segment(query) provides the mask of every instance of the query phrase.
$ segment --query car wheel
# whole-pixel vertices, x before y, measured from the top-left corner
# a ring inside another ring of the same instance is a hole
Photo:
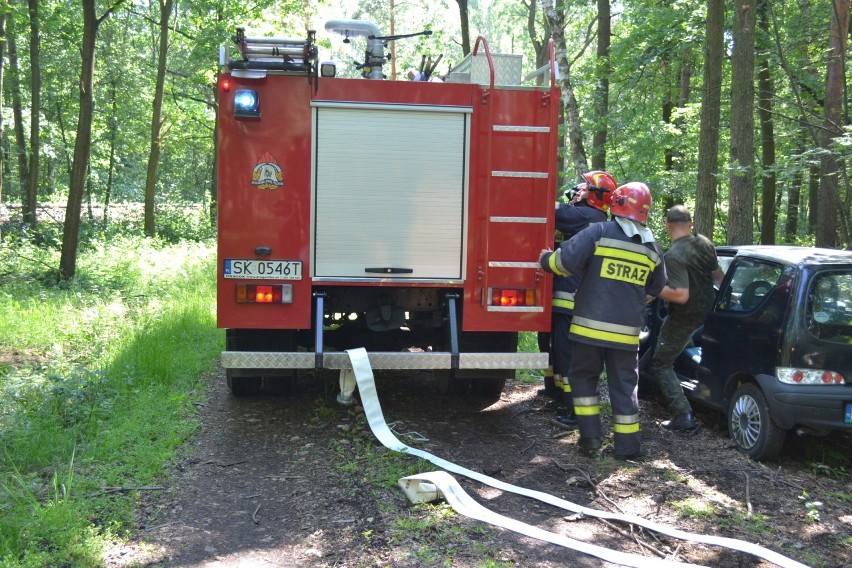
[[[747,383],[740,386],[735,392],[728,409],[728,423],[730,435],[738,450],[755,460],[771,459],[777,455],[783,445],[787,433],[778,427],[771,419],[765,397],[760,388],[753,384]]]

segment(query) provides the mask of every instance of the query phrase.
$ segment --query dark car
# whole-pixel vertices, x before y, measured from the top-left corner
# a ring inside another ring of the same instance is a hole
[[[726,272],[713,308],[704,325],[674,364],[687,397],[694,403],[725,413],[730,435],[739,450],[758,460],[776,457],[790,432],[822,435],[838,430],[852,430],[852,252],[816,248],[779,246],[742,246],[738,247],[717,247],[720,264]],[[654,388],[648,381],[647,368],[665,308],[658,299],[649,308],[649,336],[642,346],[640,391]]]

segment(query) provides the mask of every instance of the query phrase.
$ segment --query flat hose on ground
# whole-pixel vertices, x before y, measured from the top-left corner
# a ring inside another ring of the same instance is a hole
[[[587,516],[633,524],[678,539],[722,547],[757,556],[784,568],[808,568],[807,566],[759,545],[737,539],[690,533],[638,517],[591,509],[539,491],[518,487],[452,463],[424,451],[407,446],[393,434],[385,421],[378,398],[372,368],[365,348],[347,350],[356,379],[361,400],[371,431],[382,444],[390,450],[417,456],[449,472],[459,474],[494,488],[532,498],[562,509]],[[424,502],[431,496],[433,500],[442,497],[460,514],[512,530],[521,534],[556,544],[598,557],[612,563],[640,568],[659,566],[661,559],[616,551],[561,536],[495,513],[476,503],[461,487],[453,477],[443,472],[429,472],[403,478],[398,483],[413,502]],[[696,565],[669,561],[665,565],[683,567]]]

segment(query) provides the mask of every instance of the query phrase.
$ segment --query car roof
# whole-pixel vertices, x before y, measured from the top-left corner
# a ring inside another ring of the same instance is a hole
[[[716,247],[718,254],[725,256],[746,256],[794,265],[806,264],[810,265],[817,264],[852,264],[852,252],[843,250],[813,247],[805,247],[774,245],[743,245],[739,246],[720,246]]]

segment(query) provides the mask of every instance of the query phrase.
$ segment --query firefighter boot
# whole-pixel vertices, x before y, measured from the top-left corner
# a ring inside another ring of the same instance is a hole
[[[602,445],[602,441],[600,437],[585,437],[581,436],[578,443],[580,451],[580,453],[586,457],[596,457]]]
[[[560,402],[559,406],[557,406],[555,419],[551,422],[555,425],[565,429],[573,429],[578,426],[578,422],[574,413],[573,408],[564,405]]]
[[[544,370],[544,388],[538,390],[538,396],[545,396],[551,398],[556,398],[559,392],[556,387],[553,369],[551,366]]]
[[[662,427],[671,431],[686,432],[696,432],[701,426],[701,424],[695,420],[692,412],[688,412],[684,413],[678,414],[671,419],[662,422]]]

